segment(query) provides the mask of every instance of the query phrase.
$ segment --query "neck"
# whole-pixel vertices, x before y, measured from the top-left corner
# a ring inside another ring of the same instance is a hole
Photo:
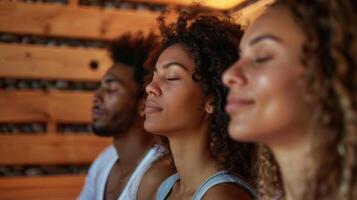
[[[180,177],[179,187],[179,191],[183,193],[194,193],[203,182],[210,176],[219,170],[218,164],[216,160],[211,156],[209,149],[208,135],[208,131],[207,127],[201,127],[196,130],[185,131],[182,133],[177,132],[172,134],[168,137],[172,154],[177,171]]]
[[[113,140],[113,144],[120,157],[120,161],[121,165],[128,166],[128,168],[135,167],[139,160],[143,158],[145,153],[153,146],[154,142],[152,135],[148,133],[144,130],[142,121],[137,120],[126,132],[120,133],[115,135]]]
[[[303,195],[307,187],[312,187],[306,185],[308,179],[307,178],[312,176],[315,172],[313,159],[311,159],[312,147],[312,141],[309,134],[296,134],[302,136],[298,138],[294,138],[293,142],[287,143],[284,145],[269,145],[271,148],[278,163],[280,168],[287,200],[291,200],[304,199]]]

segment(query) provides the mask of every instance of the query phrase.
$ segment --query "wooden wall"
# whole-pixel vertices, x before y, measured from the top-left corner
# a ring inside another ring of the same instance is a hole
[[[100,152],[111,143],[112,138],[104,138],[92,135],[90,128],[92,100],[93,92],[98,85],[100,79],[112,63],[106,48],[108,42],[124,33],[141,31],[145,33],[156,30],[156,21],[158,6],[142,6],[138,4],[112,5],[91,5],[91,1],[63,0],[47,0],[11,1],[1,0],[0,5],[0,199],[74,199],[82,189],[86,174],[77,173],[86,169]]]
[[[105,48],[107,42],[124,33],[141,31],[145,33],[152,31],[157,31],[156,19],[160,11],[170,4],[187,6],[189,1],[163,0],[158,1],[148,0],[130,0],[123,3],[97,0],[48,0],[12,1],[2,0],[0,4],[0,134],[0,140],[7,141],[0,144],[0,155],[6,156],[4,152],[12,142],[16,143],[17,138],[8,136],[9,132],[18,136],[20,141],[27,137],[28,133],[22,133],[21,129],[9,130],[1,127],[7,124],[25,124],[37,123],[44,124],[44,128],[36,134],[47,138],[50,144],[54,136],[63,137],[60,141],[67,141],[71,147],[74,143],[90,141],[75,134],[63,134],[60,127],[64,124],[90,124],[90,118],[91,102],[93,91],[100,78],[112,63]],[[264,0],[250,6],[232,15],[239,16],[238,23],[247,24],[255,17],[264,4],[271,2],[271,0]],[[87,164],[98,152],[98,148],[87,156]],[[92,84],[89,90],[75,86],[79,84]],[[35,163],[46,163],[38,152],[34,160],[43,160]],[[31,151],[24,151],[23,155],[28,158],[34,155]],[[6,159],[0,159],[0,164],[12,164]],[[242,0],[232,1],[230,7],[243,2]],[[107,139],[100,149],[110,142]],[[104,139],[97,138],[99,145]],[[44,145],[41,138],[33,141],[41,141]],[[85,137],[95,137],[90,134]],[[70,162],[59,162],[62,163],[71,163],[74,159]],[[13,158],[17,157],[15,151]],[[83,132],[89,132],[88,128]],[[51,161],[49,164],[56,164]],[[215,3],[211,1],[207,3]]]
[[[102,138],[92,135],[88,128],[81,131],[68,131],[64,133],[60,127],[64,125],[85,125],[90,126],[93,91],[101,78],[112,62],[105,47],[108,41],[117,37],[124,33],[141,31],[145,33],[156,30],[156,19],[158,12],[151,9],[146,10],[111,8],[99,6],[82,5],[75,0],[57,2],[45,1],[0,1],[0,126],[5,127],[0,129],[0,166],[29,165],[65,165],[90,164],[98,153],[111,142],[111,138]],[[30,126],[34,124],[45,125],[38,131],[24,131],[16,127],[22,124]],[[79,84],[92,84],[89,90],[75,86]],[[100,45],[87,45],[92,43]],[[47,85],[54,82],[52,86]],[[70,83],[74,87],[69,87]]]
[[[12,168],[16,171],[19,166],[48,166],[88,166],[98,154],[111,143],[111,138],[103,138],[95,136],[90,132],[92,98],[93,92],[105,72],[112,64],[105,47],[108,42],[124,33],[141,31],[145,33],[152,31],[157,31],[156,18],[167,5],[188,6],[191,1],[163,0],[129,0],[125,1],[95,0],[0,0],[0,199],[74,199],[81,189],[85,178],[84,174],[54,176],[53,174],[48,176],[25,177],[30,173],[11,173],[21,177],[4,177],[3,169]],[[261,8],[262,3],[257,6],[234,13],[238,23],[247,24],[257,15],[256,10]],[[226,9],[236,6],[246,0],[235,0],[226,5],[219,1],[207,1],[207,5],[220,9]]]

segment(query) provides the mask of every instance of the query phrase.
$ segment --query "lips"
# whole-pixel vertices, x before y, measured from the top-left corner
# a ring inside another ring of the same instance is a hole
[[[247,98],[243,98],[237,97],[229,96],[227,100],[227,103],[225,107],[226,112],[230,113],[235,112],[239,112],[244,110],[250,107],[255,104],[255,101],[251,99]]]
[[[161,112],[163,110],[160,105],[156,102],[152,100],[147,100],[146,102],[145,109],[145,113],[148,114],[152,113]]]
[[[105,112],[97,106],[94,106],[92,109],[92,117],[93,121],[94,121],[101,117]]]

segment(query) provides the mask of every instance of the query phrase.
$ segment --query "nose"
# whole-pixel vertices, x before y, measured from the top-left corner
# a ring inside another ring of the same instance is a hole
[[[222,78],[222,82],[223,82],[225,86],[229,87],[238,86],[245,86],[243,85],[247,84],[247,78],[246,71],[245,73],[243,66],[242,68],[243,62],[239,60],[232,65],[223,73]]]
[[[101,88],[97,89],[94,93],[92,100],[94,105],[97,104],[101,103],[103,100],[103,93]]]
[[[162,92],[161,91],[159,84],[154,79],[146,86],[145,90],[148,96],[152,95],[156,96],[160,96]]]

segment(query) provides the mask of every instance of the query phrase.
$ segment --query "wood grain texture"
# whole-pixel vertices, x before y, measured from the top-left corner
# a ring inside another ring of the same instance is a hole
[[[35,45],[4,44],[0,43],[0,77],[24,79],[59,79],[68,80],[91,81],[99,81],[106,71],[112,64],[109,54],[106,49],[83,48],[65,47],[47,47]],[[97,68],[91,68],[90,64],[93,62],[97,63]]]
[[[111,144],[111,138],[104,138],[93,135],[77,135],[73,134],[69,135],[53,135],[39,134],[33,135],[17,134],[15,135],[0,135],[0,165],[55,165],[86,164],[90,164],[103,149]]]
[[[85,179],[85,175],[63,175],[59,176],[54,176],[32,177],[12,177],[0,178],[0,199],[5,200],[43,200],[47,199],[56,200],[64,200],[75,199],[79,194],[83,186]]]
[[[0,1],[0,31],[19,34],[29,34],[43,36],[48,36],[67,37],[87,39],[96,39],[109,40],[127,32],[134,32],[139,31],[148,32],[152,30],[156,30],[157,26],[156,19],[159,13],[148,11],[121,10],[109,9],[103,9],[92,7],[80,6],[76,7],[57,4],[42,4],[15,2]]]
[[[0,90],[0,122],[5,123],[13,123],[19,122],[23,123],[28,122],[51,122],[53,121],[59,123],[91,123],[92,92],[74,91],[14,91]]]

